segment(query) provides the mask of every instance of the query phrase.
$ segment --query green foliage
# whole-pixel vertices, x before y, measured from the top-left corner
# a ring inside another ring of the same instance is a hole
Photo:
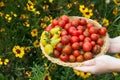
[[[4,80],[4,78],[3,74],[0,73],[0,80]]]
[[[32,74],[33,74],[31,78],[33,80],[43,80],[46,74],[47,74],[47,70],[45,70],[44,66],[33,64],[35,65],[31,68],[32,70]]]

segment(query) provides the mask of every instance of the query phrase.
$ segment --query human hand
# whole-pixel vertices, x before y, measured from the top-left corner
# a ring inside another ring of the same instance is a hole
[[[120,36],[113,38],[109,38],[110,45],[109,46],[108,52],[111,53],[120,53]]]
[[[93,59],[86,61],[82,64],[84,65],[80,67],[73,67],[73,69],[74,69],[85,72],[89,72],[93,74],[98,74],[110,72],[116,71],[120,71],[120,60],[116,58],[106,55],[102,55],[102,56],[97,57]]]

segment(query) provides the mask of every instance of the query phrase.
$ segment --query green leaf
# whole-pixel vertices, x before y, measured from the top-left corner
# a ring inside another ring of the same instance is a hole
[[[3,74],[0,73],[0,80],[5,80]]]

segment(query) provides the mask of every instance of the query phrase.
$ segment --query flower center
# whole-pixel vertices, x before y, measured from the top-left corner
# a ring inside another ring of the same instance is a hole
[[[20,50],[18,49],[15,51],[19,54],[20,54]]]

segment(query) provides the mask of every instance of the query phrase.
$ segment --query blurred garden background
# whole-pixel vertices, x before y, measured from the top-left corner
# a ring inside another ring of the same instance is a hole
[[[94,20],[100,23],[100,24],[108,29],[109,36],[112,38],[120,35],[120,0],[0,0],[0,80],[120,80],[120,73],[116,72],[109,73],[97,75],[95,75],[88,73],[80,72],[76,71],[71,68],[60,66],[50,62],[43,54],[40,48],[40,38],[42,31],[43,33],[44,28],[48,26],[54,18],[57,18],[64,14],[70,16],[81,16],[89,18]],[[120,58],[120,54],[110,55],[115,57]]]

